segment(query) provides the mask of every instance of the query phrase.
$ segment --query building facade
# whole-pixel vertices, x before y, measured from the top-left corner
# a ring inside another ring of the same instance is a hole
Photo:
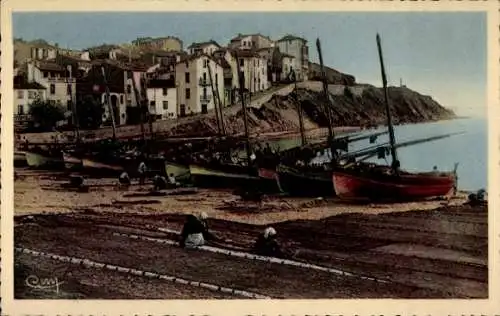
[[[270,87],[267,71],[268,71],[267,60],[254,51],[246,50],[237,50],[232,54],[238,58],[237,64],[243,76],[244,88],[248,90],[248,92],[253,93],[266,90]],[[232,75],[237,78],[238,74],[236,73]]]
[[[147,50],[152,50],[175,51],[183,51],[183,41],[176,37],[170,36],[165,37],[155,38],[148,37],[138,38],[132,42],[133,45]]]
[[[177,118],[177,90],[175,84],[175,80],[154,79],[148,80],[147,87],[147,96],[149,109],[149,113],[154,116],[158,119],[172,119]]]
[[[188,51],[190,55],[201,54],[205,54],[211,56],[216,51],[220,49],[221,47],[218,43],[212,40],[211,40],[207,42],[195,43],[191,44],[188,48]]]
[[[27,63],[27,82],[32,83],[37,83],[46,88],[46,99],[51,102],[63,106],[67,111],[71,111],[76,97],[76,79],[72,76],[72,72],[53,62],[31,61]]]
[[[307,40],[296,36],[287,35],[276,42],[276,47],[278,47],[281,52],[294,57],[294,65],[293,70],[296,72],[297,80],[301,81],[308,80],[309,64],[309,54],[308,49]]]
[[[246,35],[240,34],[231,40],[228,47],[232,49],[246,49],[250,50],[251,49],[256,50],[264,48],[274,47],[274,42],[268,37],[261,34],[248,34]]]
[[[46,88],[40,84],[35,82],[27,82],[23,76],[18,76],[14,78],[14,110],[15,116],[29,116],[30,109],[30,105],[37,100],[46,101]],[[29,119],[23,118],[24,121]],[[16,117],[17,120],[19,117]]]
[[[204,54],[190,56],[177,64],[175,70],[176,84],[178,88],[177,92],[178,116],[184,116],[199,113],[206,113],[210,110],[214,109],[215,105],[215,99],[212,90],[211,81],[216,92],[217,90],[222,102],[224,94],[224,85],[223,80],[224,74],[222,66],[211,56]],[[208,67],[212,73],[212,80],[210,80]]]

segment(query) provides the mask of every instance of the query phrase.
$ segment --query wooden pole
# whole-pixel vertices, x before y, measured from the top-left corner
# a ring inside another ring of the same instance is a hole
[[[215,115],[217,126],[219,136],[220,135],[222,135],[222,131],[219,117],[219,113],[217,104],[217,100],[216,100],[214,87],[212,78],[212,74],[210,64],[211,59],[207,59],[207,64],[209,79],[210,85],[212,92],[212,99],[213,97]],[[203,85],[205,85],[205,82],[203,82]]]
[[[322,75],[323,91],[325,99],[325,103],[324,108],[326,113],[328,124],[329,142],[333,157],[335,157],[336,150],[333,145],[334,136],[335,137],[332,125],[331,109],[328,89],[328,85],[326,75],[324,68],[323,60],[322,56],[321,43],[318,37],[316,44],[319,56],[321,71]]]
[[[70,97],[72,108],[71,106],[72,111],[72,115],[73,123],[75,127],[75,132],[76,142],[79,143],[80,141],[79,122],[77,112],[76,100],[73,97],[73,93],[72,84],[73,80],[72,73],[72,66],[68,66],[69,74],[68,90],[70,93]]]
[[[395,137],[394,132],[390,110],[388,95],[387,81],[386,76],[381,45],[381,40],[379,34],[377,34],[376,37],[377,44],[379,56],[384,93],[386,110],[388,129],[389,133],[390,145],[390,149],[392,158],[392,162],[391,166],[396,174],[399,174],[399,170],[400,164],[397,154]]]
[[[108,105],[108,109],[110,113],[112,125],[112,135],[113,140],[116,140],[116,127],[114,115],[114,110],[111,104],[109,87],[108,86],[106,74],[104,66],[101,67],[104,82],[105,86],[106,96],[106,101]]]
[[[304,126],[302,109],[302,105],[298,98],[297,87],[297,79],[295,71],[293,71],[294,85],[294,93],[295,99],[297,103],[297,109],[299,118],[299,122],[301,138],[301,143],[304,147],[307,143]]]
[[[245,140],[246,142],[246,151],[247,155],[248,167],[250,167],[252,163],[251,156],[251,150],[249,138],[247,111],[245,104],[244,95],[244,83],[241,77],[241,69],[239,65],[239,61],[237,52],[235,52],[235,58],[237,62],[238,66],[237,73],[238,77],[239,89],[242,105],[243,114],[244,122]]]

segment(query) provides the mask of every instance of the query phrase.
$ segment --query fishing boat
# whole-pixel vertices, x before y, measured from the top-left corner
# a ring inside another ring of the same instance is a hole
[[[82,159],[77,158],[73,156],[66,152],[63,152],[63,156],[64,164],[65,168],[68,169],[72,170],[77,169],[83,167]]]
[[[122,166],[111,164],[99,162],[88,158],[82,158],[82,166],[85,171],[91,173],[95,173],[101,176],[118,176],[120,172],[124,171],[124,168]]]
[[[258,172],[251,172],[256,170],[243,165],[229,164],[211,165],[190,164],[189,167],[190,174],[194,182],[197,186],[206,187],[231,188],[240,187],[251,187],[259,184],[260,177],[259,177]]]
[[[26,152],[25,155],[28,166],[32,168],[49,168],[49,169],[62,167],[63,163],[64,163],[62,157],[61,158],[57,157],[52,157],[48,155],[44,155],[39,153],[30,152]]]
[[[383,84],[385,97],[385,103],[390,144],[390,153],[392,157],[392,162],[391,166],[384,166],[380,165],[363,163],[357,164],[356,168],[337,168],[333,170],[332,177],[335,193],[339,198],[356,199],[409,201],[425,199],[448,195],[456,191],[456,186],[457,178],[456,173],[457,163],[455,166],[455,170],[451,172],[440,172],[436,170],[432,172],[418,173],[407,172],[400,169],[400,163],[397,157],[397,144],[396,144],[389,105],[387,83],[382,53],[380,36],[377,34],[377,43]]]
[[[164,162],[165,166],[165,173],[168,175],[174,174],[173,175],[178,182],[186,182],[190,180],[191,176],[190,170],[189,166],[187,166],[167,160],[167,161]]]
[[[309,197],[331,196],[333,192],[333,186],[331,176],[331,171],[325,170],[310,170],[306,171],[297,169],[281,164],[277,166],[278,182],[283,191],[287,192],[291,195],[296,196],[311,196]]]
[[[15,151],[14,154],[14,166],[19,167],[27,166],[26,153],[27,152],[21,151]]]

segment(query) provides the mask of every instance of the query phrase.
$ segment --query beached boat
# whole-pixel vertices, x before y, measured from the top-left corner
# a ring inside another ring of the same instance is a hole
[[[341,198],[379,200],[386,200],[409,201],[444,196],[455,192],[457,179],[456,172],[457,164],[453,172],[439,172],[435,169],[433,172],[417,173],[406,172],[400,169],[400,163],[397,157],[397,145],[395,139],[388,98],[387,83],[383,60],[380,37],[377,33],[377,43],[384,89],[385,95],[385,102],[387,118],[387,123],[390,139],[390,151],[392,158],[392,162],[391,166],[384,166],[372,164],[359,164],[357,167],[350,170],[346,168],[342,169],[335,169],[332,173],[332,179],[336,195]],[[381,156],[385,157],[385,148],[382,148]]]
[[[58,168],[63,166],[63,159],[58,157],[51,157],[47,155],[43,155],[38,153],[30,152],[26,152],[25,155],[28,166],[32,168]]]
[[[165,169],[166,175],[170,175],[173,174],[177,182],[186,182],[190,180],[191,176],[190,170],[189,166],[187,166],[169,161],[165,161]]]
[[[90,158],[82,158],[82,166],[85,171],[90,172],[94,172],[100,175],[104,176],[104,175],[108,176],[110,175],[114,176],[118,176],[120,172],[124,171],[124,168],[121,166],[110,164],[104,163],[89,159]]]
[[[27,152],[21,151],[15,151],[14,154],[14,166],[19,167],[27,166],[26,153]]]
[[[65,168],[68,169],[74,170],[75,169],[82,168],[83,166],[82,159],[77,158],[73,156],[66,152],[63,152],[63,156],[64,164]]]
[[[243,165],[227,164],[216,166],[203,166],[195,164],[190,164],[189,167],[190,173],[193,181],[197,186],[206,187],[232,188],[237,187],[248,187],[258,185],[260,178],[257,173],[253,174],[249,168]]]
[[[277,167],[279,183],[283,191],[287,192],[291,195],[296,196],[307,196],[311,197],[332,196],[334,192],[332,183],[331,172],[326,170],[310,171],[298,170],[282,164]]]
[[[366,173],[359,172],[359,170],[351,172],[347,170],[335,170],[332,176],[333,184],[336,195],[340,198],[349,199],[391,200],[407,201],[424,199],[432,197],[446,196],[453,193],[456,183],[456,174],[453,172],[441,172],[431,173],[427,172],[417,173],[412,173],[400,171],[399,175],[393,174],[390,167],[377,166],[378,170]]]

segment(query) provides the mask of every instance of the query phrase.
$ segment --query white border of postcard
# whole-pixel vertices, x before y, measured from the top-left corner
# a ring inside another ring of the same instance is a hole
[[[28,314],[49,315],[225,315],[371,315],[451,315],[462,314],[491,315],[500,314],[499,231],[500,213],[498,209],[500,196],[499,187],[499,88],[499,2],[494,0],[482,1],[342,1],[304,0],[300,1],[286,0],[236,1],[136,0],[87,0],[83,1],[53,0],[48,1],[34,0],[2,0],[1,5],[1,52],[2,111],[1,132],[1,185],[1,242],[1,304],[4,315],[24,315]],[[12,11],[132,11],[287,11],[411,11],[484,11],[488,13],[488,97],[489,141],[488,146],[489,202],[489,299],[461,300],[402,300],[373,299],[329,300],[227,300],[68,300],[13,300],[13,123],[13,107],[6,106],[13,103],[13,76]]]

